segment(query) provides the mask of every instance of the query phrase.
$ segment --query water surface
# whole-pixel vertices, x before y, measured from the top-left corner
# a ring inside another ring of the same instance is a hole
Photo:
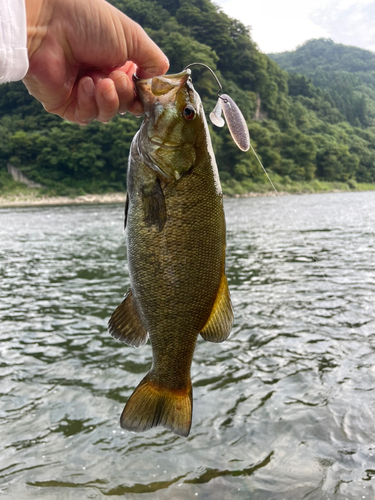
[[[235,312],[235,325],[229,340],[217,345],[199,339],[193,363],[194,411],[191,435],[185,440],[159,428],[137,435],[120,429],[119,417],[126,400],[151,365],[150,345],[135,350],[111,338],[106,331],[107,320],[129,286],[123,231],[123,207],[119,205],[0,209],[0,493],[8,499],[83,499],[118,498],[153,500],[217,499],[260,500],[347,500],[373,499],[375,495],[375,192],[282,197],[283,202],[309,246],[307,250],[277,198],[233,199],[225,201],[228,233],[227,271]]]

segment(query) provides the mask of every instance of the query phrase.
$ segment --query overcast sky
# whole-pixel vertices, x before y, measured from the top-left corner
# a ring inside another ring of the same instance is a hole
[[[257,44],[260,50],[265,53],[293,50],[299,45],[312,38],[331,38],[334,42],[357,46],[375,52],[375,0],[214,0],[229,16],[239,19],[242,23],[251,27],[252,38]]]

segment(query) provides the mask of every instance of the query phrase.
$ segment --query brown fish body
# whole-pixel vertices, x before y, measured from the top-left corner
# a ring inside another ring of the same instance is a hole
[[[162,425],[180,435],[188,435],[191,424],[192,400],[190,369],[198,333],[208,340],[219,342],[228,337],[232,324],[233,316],[225,274],[225,222],[220,184],[207,126],[199,97],[187,80],[189,72],[172,77],[173,87],[164,86],[163,93],[156,96],[146,87],[145,109],[149,103],[150,110],[132,144],[128,172],[127,244],[131,291],[110,320],[110,331],[114,336],[134,345],[145,343],[148,331],[152,346],[153,363],[150,371],[128,401],[121,418],[121,425],[129,430],[141,431],[156,425]],[[195,114],[193,119],[184,115],[186,106]],[[163,119],[162,111],[168,104],[172,108]],[[161,96],[168,96],[167,102],[160,103]]]

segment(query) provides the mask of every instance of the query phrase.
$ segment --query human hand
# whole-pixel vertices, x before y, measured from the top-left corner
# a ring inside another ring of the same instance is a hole
[[[136,115],[142,114],[143,110],[142,105],[136,97],[132,77],[135,72],[140,78],[148,78],[166,73],[169,66],[167,58],[140,26],[104,0],[25,0],[26,4],[28,35],[29,70],[23,81],[30,93],[41,102],[47,111],[59,115],[68,120],[84,125],[94,120],[107,122],[118,113],[130,112]]]

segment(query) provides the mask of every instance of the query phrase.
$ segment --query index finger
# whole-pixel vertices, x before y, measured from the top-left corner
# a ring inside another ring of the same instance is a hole
[[[132,61],[137,65],[137,69],[136,73],[139,78],[150,78],[154,76],[162,75],[166,73],[169,67],[169,63],[168,59],[162,51],[151,39],[141,27],[141,26],[134,22],[130,26],[130,30],[128,22],[126,25],[123,23],[124,34],[126,39],[128,52],[128,60]]]

